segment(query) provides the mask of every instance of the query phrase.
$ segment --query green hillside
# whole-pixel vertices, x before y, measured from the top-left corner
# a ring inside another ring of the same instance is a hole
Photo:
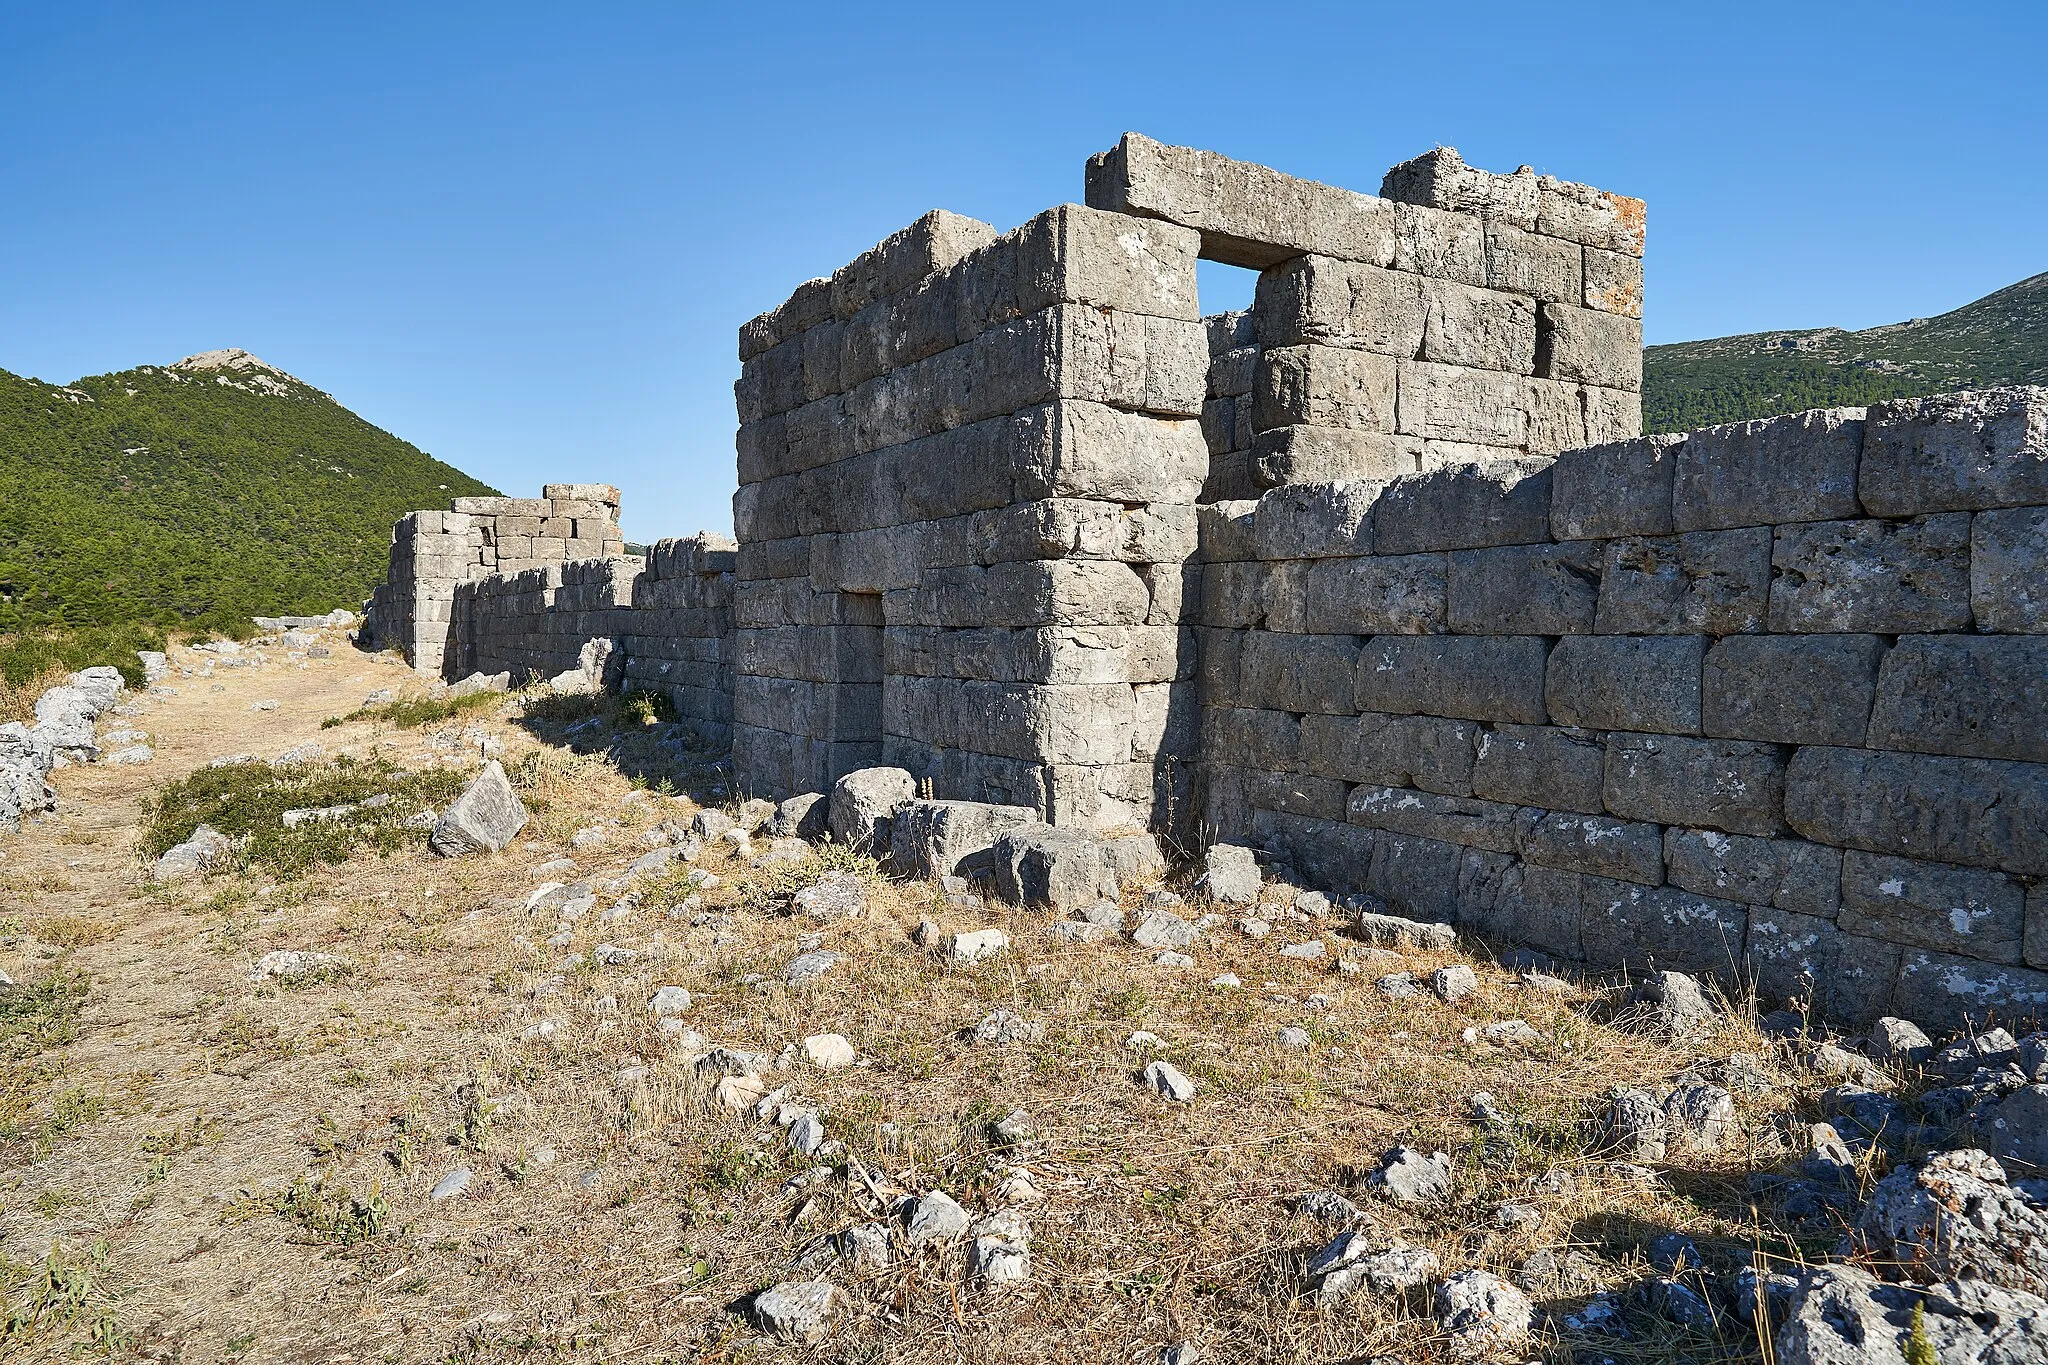
[[[0,634],[144,623],[173,627],[235,628],[257,613],[306,614],[358,604],[385,572],[391,524],[404,512],[494,490],[351,413],[322,392],[239,351],[223,351],[56,386],[0,371]]]
[[[2013,383],[2048,383],[2048,274],[2039,274],[1943,315],[1854,332],[1837,329],[1752,334],[1645,348],[1644,425],[1648,432],[1682,431],[1718,423],[1819,407],[1865,405],[1886,398]]]

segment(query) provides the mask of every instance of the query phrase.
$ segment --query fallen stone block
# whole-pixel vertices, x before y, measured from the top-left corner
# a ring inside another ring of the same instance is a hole
[[[497,760],[489,760],[443,815],[429,836],[429,847],[440,856],[450,857],[505,848],[529,820],[529,814]]]

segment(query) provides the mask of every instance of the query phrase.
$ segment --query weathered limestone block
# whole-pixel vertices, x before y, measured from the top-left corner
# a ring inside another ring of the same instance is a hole
[[[1488,288],[1545,300],[1596,306],[1582,297],[1592,290],[1582,271],[1582,249],[1576,244],[1542,236],[1503,221],[1489,220],[1485,224],[1486,281]],[[1636,308],[1640,308],[1640,267],[1637,263]],[[1607,269],[1602,278],[1610,278],[1619,273]],[[1617,307],[1605,311],[1624,311]]]
[[[834,272],[829,285],[834,316],[845,321],[877,299],[903,291],[928,276],[952,266],[973,251],[994,241],[995,232],[989,225],[942,210],[933,210]]]
[[[1873,747],[1977,757],[2048,761],[2048,640],[2029,637],[1936,635],[1903,637],[1885,657],[1878,679],[1868,741]]]
[[[853,850],[879,853],[892,847],[894,814],[903,804],[915,798],[916,780],[907,770],[891,767],[868,767],[845,773],[832,784],[829,800],[828,828],[834,841]]]
[[[1326,345],[1300,345],[1269,348],[1260,353],[1253,392],[1255,428],[1261,430],[1299,424],[1393,433],[1395,424],[1396,361],[1391,357]]]
[[[1282,812],[1260,811],[1254,821],[1254,832],[1266,848],[1317,885],[1340,890],[1362,890],[1368,885],[1371,868],[1374,831],[1340,822],[1288,815]]]
[[[1957,758],[1808,745],[1794,753],[1786,778],[1786,816],[1793,829],[1815,841],[1873,852],[2000,869],[2022,875],[2048,875],[2048,765],[1980,759]]]
[[[1770,629],[1779,633],[1857,631],[1889,634],[1966,629],[1970,623],[1969,517],[1960,512],[1899,522],[1870,519],[1811,523],[1780,528],[1775,537],[1772,563],[1777,575],[1771,590]]]
[[[1198,507],[1200,552],[1202,560],[1209,563],[1246,561],[1258,558],[1255,525],[1257,500],[1236,500],[1203,504]]]
[[[1759,996],[1769,1002],[1805,1000],[1827,1017],[1851,1026],[1864,1026],[1894,1009],[1894,989],[1903,952],[1898,945],[1842,932],[1830,919],[1752,904],[1749,914],[1746,966],[1754,975]]]
[[[1061,913],[1119,893],[1116,881],[1099,841],[1086,832],[1043,824],[1027,824],[1005,831],[994,844],[993,855],[998,896],[1011,904],[1048,907]]]
[[[1655,734],[1612,733],[1609,737],[1603,794],[1606,808],[1616,815],[1659,823],[1719,829],[1734,833],[1768,836],[1780,832],[1784,824],[1786,761],[1776,746]]]
[[[1582,302],[1588,308],[1638,319],[1643,316],[1643,265],[1640,256],[1588,246],[1584,248]]]
[[[1471,794],[1493,800],[1593,815],[1605,811],[1603,794],[1605,747],[1600,740],[1583,732],[1547,726],[1501,725],[1480,731],[1470,773]]]
[[[1592,961],[1648,966],[1694,973],[1731,974],[1742,960],[1749,916],[1749,907],[1667,886],[1655,887],[1588,875],[1581,877],[1582,935],[1585,953]]]
[[[1990,964],[1975,959],[1909,948],[1902,953],[1898,978],[1891,1004],[1891,1011],[1934,1030],[1985,1027],[1993,1020],[2041,1015],[2048,1007],[2048,972]]]
[[[1478,728],[1473,722],[1428,716],[1367,714],[1360,716],[1303,716],[1298,764],[1307,772],[1348,782],[1363,782],[1389,787],[1412,786],[1448,796],[1472,796],[1472,776]]]
[[[1549,719],[1544,703],[1544,674],[1548,643],[1543,637],[1385,636],[1371,640],[1361,654],[1354,695],[1359,710],[1400,714],[1427,714],[1491,722],[1542,724]]]
[[[1518,831],[1518,850],[1531,864],[1658,886],[1663,882],[1663,834],[1658,826],[1617,820],[1606,816],[1549,812],[1532,821],[1524,819]]]
[[[1016,256],[1016,313],[1022,316],[1057,303],[1074,303],[1184,320],[1201,320],[1195,286],[1195,261],[1200,242],[1196,231],[1159,221],[1133,221],[1130,215],[1069,204],[1055,207],[1033,218],[969,261],[966,269],[982,269],[982,257],[1007,249]]]
[[[1414,360],[1399,360],[1396,431],[1402,434],[1506,449],[1507,454],[1516,452],[1527,442],[1528,418],[1520,377],[1502,372],[1464,368]]]
[[[1526,374],[1534,374],[1536,345],[1536,304],[1516,294],[1481,288],[1442,279],[1424,279],[1423,290],[1425,318],[1420,358],[1433,362]]]
[[[1208,457],[1197,422],[1172,421],[1089,402],[1063,402],[1015,415],[1010,424],[1018,431],[1015,498],[1086,497],[1126,502],[1192,503],[1204,477]]]
[[[1447,556],[1439,552],[1404,555],[1377,555],[1319,560],[1308,566],[1302,622],[1308,631],[1320,634],[1430,634],[1444,631],[1448,620]]]
[[[2002,872],[1881,855],[1850,849],[1843,856],[1839,925],[1844,931],[1992,962],[2016,965],[2021,964],[2027,888]]]
[[[1758,906],[1765,905],[1831,920],[1839,910],[1843,850],[1794,839],[1751,837],[1721,831],[1675,828],[1665,831],[1666,879],[1672,884],[1692,891]]]
[[[892,866],[904,875],[919,879],[952,875],[977,876],[994,871],[994,846],[1004,833],[1039,820],[1038,812],[1030,808],[965,801],[912,800],[897,806],[890,825],[890,857]]]
[[[1735,636],[1717,642],[1706,654],[1702,676],[1702,731],[1711,736],[1792,744],[1862,745],[1878,680],[1880,662],[1887,659],[1885,641],[1876,635],[1847,635]],[[1895,748],[1918,748],[1922,745],[1883,744]]]
[[[1150,605],[1150,594],[1143,579],[1127,565],[1114,562],[1053,560],[938,569],[924,573],[920,590],[933,598],[934,624],[949,627],[1125,626],[1143,623]]]
[[[1353,636],[1294,635],[1260,631],[1246,638],[1240,658],[1241,682],[1245,695],[1273,708],[1296,713],[1350,714],[1353,710],[1353,682],[1358,667],[1359,647]]]
[[[1640,321],[1631,317],[1553,302],[1538,304],[1534,373],[1543,378],[1585,383],[1625,391],[1641,389],[1642,346]]]
[[[1300,766],[1300,742],[1301,718],[1291,713],[1250,706],[1207,707],[1203,724],[1207,751],[1244,767],[1271,770],[1293,770]]]
[[[1549,539],[1551,480],[1548,460],[1513,459],[1487,465],[1465,464],[1414,474],[1394,480],[1379,497],[1374,511],[1374,549],[1384,555],[1522,544],[1542,544]]]
[[[1427,443],[1417,437],[1390,435],[1356,428],[1296,425],[1260,432],[1253,438],[1247,477],[1256,489],[1275,488],[1296,483],[1362,480],[1381,482],[1414,472],[1422,464]]]
[[[1537,214],[1535,228],[1539,233],[1638,258],[1644,253],[1646,210],[1643,201],[1545,175],[1537,177]]]
[[[1261,345],[1267,348],[1315,347],[1342,348],[1392,357],[1413,358],[1421,348],[1426,315],[1421,281],[1415,276],[1352,261],[1303,256],[1261,273],[1256,289],[1253,315]]]
[[[1373,505],[1383,485],[1365,481],[1294,483],[1261,496],[1254,519],[1254,541],[1259,559],[1276,560],[1370,555],[1372,548],[1371,526]]]
[[[2048,387],[2022,386],[1885,402],[1872,407],[1858,487],[1864,508],[1874,516],[1899,517],[1942,511],[2048,504]]]
[[[1762,629],[1767,616],[1771,581],[1772,532],[1767,527],[1653,537],[1628,536],[1605,542],[1601,565],[1596,629],[1602,633],[1727,635]]]
[[[447,858],[482,851],[497,852],[508,845],[530,816],[497,760],[489,760],[440,818],[429,837],[430,849]]]
[[[1240,778],[1245,799],[1253,811],[1266,810],[1330,820],[1342,819],[1345,810],[1346,788],[1342,782],[1298,772],[1270,772],[1248,769],[1243,771]]]
[[[1973,519],[1970,558],[1970,588],[1973,614],[1979,631],[2048,633],[2048,507],[2028,507],[1978,513]]]
[[[1647,731],[1668,734],[1698,734],[1701,716],[1701,668],[1706,641],[1698,636],[1565,636],[1551,652],[1545,694],[1548,711],[1560,724],[1587,728]]]
[[[1720,425],[1687,434],[1679,450],[1673,493],[1674,528],[1683,531],[1850,518],[1858,515],[1857,468],[1864,432],[1864,409],[1844,407]]]
[[[1474,286],[1485,285],[1485,269],[1483,223],[1469,215],[1397,202],[1395,208],[1395,269],[1433,279],[1455,281]]]
[[[936,746],[1031,762],[1095,766],[1129,761],[1134,701],[1129,685],[1042,685],[893,677],[883,691],[880,732]]]
[[[1458,910],[1458,872],[1467,851],[1463,846],[1435,839],[1378,829],[1373,836],[1373,860],[1366,889],[1386,900],[1398,915],[1418,921],[1444,924],[1455,920]]]
[[[1587,955],[1582,936],[1584,876],[1525,863],[1517,886],[1511,875],[1501,878],[1497,893],[1488,897],[1478,885],[1461,890],[1458,906],[1461,925],[1492,938],[1531,945],[1567,959],[1582,959]],[[1498,856],[1474,851],[1464,862],[1471,865],[1477,858]]]
[[[1360,785],[1350,791],[1345,816],[1351,824],[1504,853],[1516,852],[1516,807],[1467,797],[1444,796],[1412,789]]]
[[[1166,144],[1127,132],[1115,148],[1089,158],[1086,176],[1086,200],[1090,207],[1175,222],[1201,232],[1203,257],[1259,270],[1308,251],[1388,266],[1395,257],[1393,205],[1384,200],[1284,175],[1265,167],[1226,158],[1212,152]]]
[[[1585,385],[1529,377],[1522,382],[1529,415],[1526,449],[1530,456],[1549,455],[1586,446],[1590,440],[1586,420]]]
[[[1412,205],[1476,214],[1487,220],[1489,227],[1499,224],[1526,231],[1534,230],[1538,192],[1536,174],[1526,166],[1507,176],[1468,166],[1454,148],[1437,147],[1390,169],[1383,178],[1380,194],[1386,199]]]
[[[1451,631],[1475,634],[1565,635],[1591,632],[1600,591],[1598,546],[1582,542],[1557,545],[1522,545],[1450,552],[1448,580],[1448,620]]]

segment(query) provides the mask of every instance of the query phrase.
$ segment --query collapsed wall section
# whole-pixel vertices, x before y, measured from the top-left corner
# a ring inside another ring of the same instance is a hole
[[[1180,713],[1171,694],[1193,665],[1181,646],[1182,577],[1195,544],[1194,501],[1208,463],[1199,425],[1209,353],[1195,297],[1195,233],[1067,204],[1002,235],[956,215],[933,213],[742,329],[735,611],[734,769],[747,791],[772,795],[827,788],[839,774],[880,761],[910,769],[940,796],[1028,806],[1063,824],[1148,823],[1167,794],[1155,779]]]
[[[1115,149],[1091,158],[1086,178],[1089,205],[1196,229],[1203,257],[1261,271],[1251,313],[1218,317],[1209,333],[1212,359],[1205,429],[1213,462],[1203,501],[1256,497],[1264,489],[1302,481],[1391,477],[1456,464],[1541,455],[1636,435],[1640,430],[1643,205],[1640,201],[1522,170],[1503,176],[1467,167],[1444,147],[1389,171],[1379,198],[1299,179],[1254,164],[1127,134]]]
[[[2048,1012],[2048,563],[2048,390],[2033,388],[1890,402],[1594,446],[1545,462],[1460,466],[1379,481],[1304,483],[1203,510],[1199,626],[1206,817],[1222,835],[1259,841],[1329,888],[1377,892],[1402,911],[1599,965],[1664,966],[1753,978],[1766,999],[1805,998],[1832,1017],[1863,1022],[1887,1013],[1945,1023]]]

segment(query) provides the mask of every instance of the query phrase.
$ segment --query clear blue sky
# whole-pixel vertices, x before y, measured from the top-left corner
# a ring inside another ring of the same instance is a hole
[[[1007,227],[1081,192],[1083,160],[1131,128],[1371,192],[1387,166],[1443,142],[1488,169],[1535,168],[1649,200],[1648,337],[1654,342],[1780,327],[1874,324],[1943,311],[2048,266],[2047,4],[1349,5],[719,5],[32,4],[0,0],[0,367],[56,381],[238,345],[331,392],[362,415],[513,494],[552,478],[619,483],[634,538],[729,526],[736,326],[931,207],[947,207]],[[1206,304],[1241,302],[1245,286],[1216,269]]]

